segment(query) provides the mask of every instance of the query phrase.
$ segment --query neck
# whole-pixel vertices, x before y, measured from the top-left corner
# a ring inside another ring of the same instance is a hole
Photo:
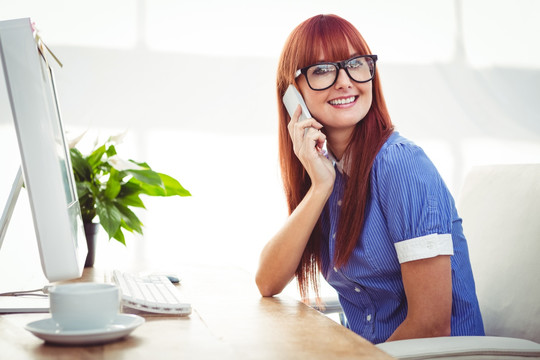
[[[327,146],[337,160],[340,161],[342,158],[348,146],[353,134],[354,126],[352,129],[342,130],[333,130],[327,129]]]

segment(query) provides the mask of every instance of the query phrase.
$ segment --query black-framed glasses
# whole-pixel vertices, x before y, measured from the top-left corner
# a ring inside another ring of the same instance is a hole
[[[328,89],[336,82],[339,75],[339,70],[344,69],[350,79],[358,83],[363,83],[368,82],[373,79],[375,72],[376,62],[378,58],[377,55],[361,55],[339,62],[323,62],[311,65],[297,70],[295,74],[295,78],[303,74],[305,77],[309,86],[313,90],[320,91]]]

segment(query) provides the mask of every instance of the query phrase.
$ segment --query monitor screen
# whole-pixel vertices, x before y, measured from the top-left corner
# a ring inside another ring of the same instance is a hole
[[[64,134],[52,70],[45,55],[40,52],[30,18],[0,21],[0,54],[11,111],[16,130],[21,158],[21,165],[24,182],[24,187],[28,194],[43,272],[48,280],[52,282],[80,277],[84,266],[87,248],[69,153]]]

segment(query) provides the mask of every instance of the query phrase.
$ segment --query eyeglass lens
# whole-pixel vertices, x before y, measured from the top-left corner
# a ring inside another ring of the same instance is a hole
[[[306,76],[310,86],[315,89],[324,89],[330,87],[336,80],[338,76],[338,71],[339,69],[337,65],[332,63],[323,63],[319,64],[315,64],[307,69]],[[370,57],[356,57],[347,61],[345,64],[346,71],[353,80],[359,82],[364,82],[368,81],[373,77],[374,67],[374,60]]]

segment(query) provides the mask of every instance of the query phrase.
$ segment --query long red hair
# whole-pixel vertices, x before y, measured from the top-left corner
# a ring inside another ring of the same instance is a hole
[[[369,47],[357,29],[347,21],[335,15],[319,15],[306,20],[293,30],[286,41],[279,61],[277,75],[277,88],[279,123],[279,150],[282,179],[290,214],[295,209],[304,197],[311,185],[310,179],[302,165],[294,153],[291,139],[287,127],[290,118],[281,99],[288,85],[295,82],[295,74],[296,70],[319,61],[321,52],[326,56],[326,61],[338,61],[349,58],[349,44],[360,54],[371,54]],[[364,119],[357,124],[351,140],[344,155],[346,170],[349,178],[345,189],[344,198],[350,200],[343,202],[336,241],[334,265],[338,267],[346,264],[355,247],[363,228],[365,210],[370,190],[370,172],[374,159],[381,147],[393,131],[393,127],[382,92],[377,70],[372,83],[373,98],[371,107]],[[316,224],[296,272],[301,295],[307,297],[310,283],[318,295],[318,275],[321,264],[320,252],[321,236],[320,224]]]

